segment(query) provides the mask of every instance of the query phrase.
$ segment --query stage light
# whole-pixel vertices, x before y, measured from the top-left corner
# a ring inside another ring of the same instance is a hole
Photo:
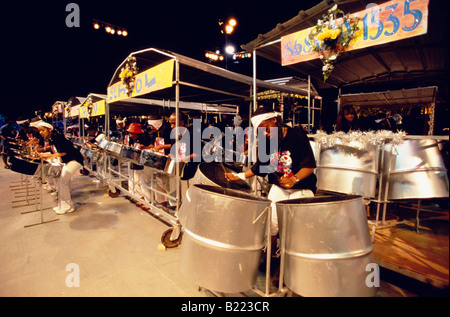
[[[236,19],[232,18],[231,18],[228,23],[228,25],[233,26],[231,27],[235,27],[237,24],[237,23]]]
[[[227,47],[226,45],[225,51],[226,53],[231,55],[235,53],[235,49],[234,46],[230,45],[228,45]]]
[[[125,30],[122,31],[122,36],[126,37],[128,34],[129,33]]]
[[[112,28],[111,27],[110,34],[115,34],[115,30],[116,29]]]
[[[94,23],[93,27],[95,28],[93,29],[99,29],[100,27],[101,26],[97,23]]]
[[[118,35],[122,35],[122,31],[120,30],[118,30],[117,33]]]
[[[228,34],[231,34],[232,33],[234,29],[233,26],[229,25],[228,24],[225,28],[225,32]]]
[[[111,27],[107,26],[106,28],[105,26],[105,31],[108,33],[112,32],[111,31]]]

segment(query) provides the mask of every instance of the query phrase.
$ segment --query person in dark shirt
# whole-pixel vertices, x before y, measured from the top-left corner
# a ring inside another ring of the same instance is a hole
[[[171,141],[170,137],[171,131],[170,124],[164,121],[162,117],[158,115],[151,115],[148,121],[149,128],[148,132],[150,137],[151,142],[150,149],[161,154],[169,155],[171,146]]]
[[[10,148],[9,144],[14,139],[16,135],[16,131],[12,124],[13,124],[13,120],[7,119],[6,120],[6,124],[1,127],[0,130],[0,138],[2,142],[2,156],[4,164],[6,169],[10,169],[10,166],[7,159]]]
[[[166,156],[170,154],[171,142],[170,136],[171,132],[170,124],[163,119],[160,115],[150,115],[148,122],[148,127],[147,132],[149,135],[151,142],[150,146],[147,148],[150,150]],[[165,193],[171,192],[171,186],[174,187],[173,177],[170,176],[163,172],[158,171],[144,165],[144,170],[149,170],[153,174],[154,180],[154,186],[156,190]],[[164,210],[168,211],[168,201],[167,196],[155,192],[155,200],[157,204],[161,206]]]
[[[244,180],[254,176],[264,176],[268,175],[268,181],[272,185],[267,198],[272,201],[272,241],[274,241],[278,232],[277,216],[275,203],[282,200],[293,199],[304,197],[313,197],[316,191],[316,184],[317,180],[314,170],[316,166],[314,155],[307,136],[303,129],[295,128],[289,128],[282,123],[280,116],[281,114],[262,106],[256,110],[251,120],[253,127],[258,128],[258,136],[259,144],[257,161],[251,168],[244,172],[238,174],[232,173],[226,173],[225,176],[230,181]],[[269,149],[261,149],[264,138]]]
[[[151,175],[147,169],[144,170],[144,166],[142,165],[131,162],[129,172],[129,191],[134,195],[140,195],[145,199],[149,201],[151,200],[150,193],[148,190],[148,184],[150,181]],[[147,148],[150,144],[150,139],[147,133],[144,132],[140,123],[131,123],[126,130],[128,134],[124,137],[125,145],[141,150]]]
[[[62,131],[43,121],[38,124],[39,132],[44,139],[48,140],[51,146],[54,147],[54,153],[42,153],[38,155],[44,159],[50,159],[59,158],[63,164],[58,183],[58,206],[52,209],[58,214],[63,214],[73,212],[75,209],[71,197],[71,179],[74,173],[82,167],[83,163],[83,157],[78,149],[64,135]]]
[[[169,122],[171,126],[171,141],[172,145],[170,154],[176,159],[185,164],[181,176],[181,180],[188,180],[193,178],[202,159],[203,142],[201,142],[202,128],[201,124],[194,124],[188,128],[187,123],[187,116],[181,112],[179,112],[178,129],[179,134],[177,138],[176,133],[176,129],[177,125],[176,120],[176,114],[174,111],[169,118]]]

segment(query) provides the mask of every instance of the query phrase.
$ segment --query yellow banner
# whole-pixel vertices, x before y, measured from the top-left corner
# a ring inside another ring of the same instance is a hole
[[[145,71],[136,75],[135,78],[135,84],[131,95],[128,95],[125,86],[121,81],[109,87],[107,97],[108,103],[116,102],[117,101],[128,98],[143,95],[155,91],[171,87],[173,82],[174,59],[171,59]]]
[[[69,111],[69,116],[71,117],[75,117],[79,116],[79,111],[80,105],[76,105],[78,106],[74,106],[69,109],[70,113]]]
[[[428,19],[428,8],[429,0],[393,0],[350,15],[351,17],[355,17],[355,15],[361,19],[358,24],[359,30],[356,37],[351,41],[347,51],[378,45],[420,35],[427,33]],[[289,65],[314,59],[319,57],[318,53],[312,50],[312,46],[308,38],[309,33],[313,27],[281,37],[281,61],[283,66]]]
[[[100,100],[100,101],[93,103],[92,106],[91,114],[89,116],[88,109],[88,105],[86,102],[80,107],[79,108],[79,117],[82,118],[88,118],[90,117],[104,115],[105,113],[105,109],[106,101],[104,100]]]
[[[99,101],[94,103],[93,106],[91,116],[97,116],[104,115],[105,113],[105,108],[106,102],[105,100],[101,100]]]
[[[79,117],[82,118],[87,118],[89,117],[88,112],[88,108],[87,104],[83,104],[83,105],[79,107]]]

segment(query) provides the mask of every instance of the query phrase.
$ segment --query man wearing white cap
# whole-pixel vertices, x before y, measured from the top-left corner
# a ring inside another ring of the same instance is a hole
[[[44,139],[48,140],[50,144],[54,147],[55,151],[54,153],[43,153],[38,155],[45,159],[60,158],[63,164],[63,166],[58,184],[58,206],[52,209],[58,214],[63,214],[73,212],[74,208],[71,196],[71,179],[74,173],[81,168],[83,161],[83,157],[78,149],[74,146],[72,142],[67,139],[61,131],[55,128],[50,124],[42,120],[37,126],[40,134]]]
[[[316,165],[314,156],[307,136],[303,129],[290,128],[284,125],[281,120],[281,113],[272,110],[272,109],[260,106],[255,112],[251,120],[253,127],[258,129],[259,140],[263,139],[261,133],[263,133],[267,141],[265,145],[272,144],[269,150],[258,151],[258,157],[256,163],[248,170],[239,174],[229,173],[224,174],[229,181],[244,180],[256,175],[260,176],[264,176],[268,175],[268,180],[272,185],[267,198],[272,201],[272,241],[274,241],[278,232],[278,228],[277,215],[275,207],[275,203],[282,200],[304,197],[312,197],[316,191],[316,186],[317,178],[313,172]],[[263,162],[260,153],[269,153],[267,161]]]

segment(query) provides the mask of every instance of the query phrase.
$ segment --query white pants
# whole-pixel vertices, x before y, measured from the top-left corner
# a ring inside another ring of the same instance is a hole
[[[58,182],[58,207],[61,209],[66,209],[72,207],[73,203],[71,197],[71,179],[74,173],[81,168],[81,164],[74,160],[64,164]]]
[[[307,189],[301,190],[289,189],[291,190],[284,189],[276,185],[272,185],[268,195],[268,199],[272,201],[271,206],[272,208],[271,235],[276,235],[278,232],[278,220],[276,206],[276,202],[284,200],[290,200],[305,197],[314,197],[314,193],[312,191]]]

